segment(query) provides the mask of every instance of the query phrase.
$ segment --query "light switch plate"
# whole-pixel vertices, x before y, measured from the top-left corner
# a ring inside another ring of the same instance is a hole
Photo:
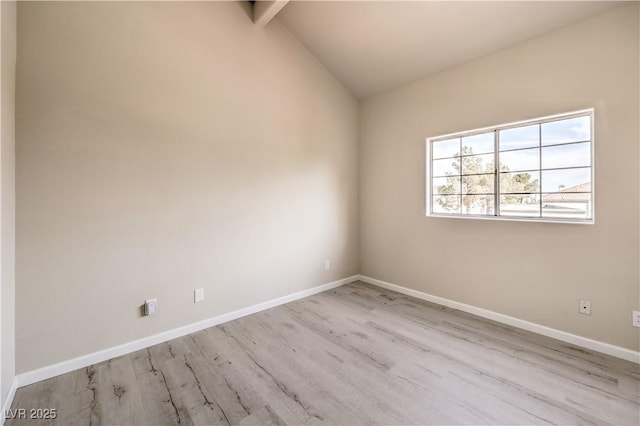
[[[146,317],[147,316],[155,314],[157,311],[157,299],[146,299],[145,302],[144,309]]]

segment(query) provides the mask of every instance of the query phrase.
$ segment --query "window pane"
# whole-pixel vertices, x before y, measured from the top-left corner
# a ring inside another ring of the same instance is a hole
[[[459,175],[460,170],[459,159],[447,158],[449,159],[435,160],[431,163],[433,164],[432,175],[434,177],[440,176]]]
[[[500,193],[536,193],[540,192],[540,172],[536,171],[531,172],[507,173],[500,173]]]
[[[574,169],[552,170],[542,172],[542,177],[541,181],[542,187],[542,192],[584,192],[586,187],[590,188],[591,174],[591,168],[576,168]]]
[[[494,181],[494,174],[483,174],[481,175],[464,176],[462,179],[463,187],[462,185],[462,190],[464,194],[492,194],[495,192]]]
[[[460,138],[456,138],[452,139],[444,140],[440,141],[432,142],[432,154],[434,159],[440,158],[453,157],[460,153]]]
[[[486,154],[484,155],[480,155],[464,157],[461,158],[462,166],[462,174],[471,174],[490,173],[494,172],[494,154]]]
[[[515,151],[511,151],[500,153],[500,171],[503,172],[527,170],[534,170],[539,169],[540,165],[539,151],[538,147],[533,149],[528,149]]]
[[[456,176],[452,176],[450,177],[442,177],[433,179],[433,194],[460,194],[460,177]]]
[[[494,132],[491,132],[465,137],[462,138],[463,151],[463,155],[478,154],[494,152]]]
[[[432,209],[433,213],[460,213],[460,195],[433,195]]]
[[[531,195],[500,195],[500,216],[525,217],[540,217],[540,211],[539,194],[535,194]]]
[[[541,132],[542,140],[542,145],[546,145],[591,140],[591,121],[590,116],[586,116],[569,119],[550,122],[542,124]]]
[[[494,195],[467,195],[462,197],[462,214],[485,215],[494,215]]]
[[[539,146],[539,125],[536,125],[521,127],[503,130],[499,132],[499,148],[501,151]]]
[[[591,193],[577,193],[577,194],[558,192],[560,193],[546,194],[542,195],[542,217],[574,219],[591,219]]]
[[[433,214],[472,217],[502,216],[542,221],[546,219],[554,220],[563,218],[574,222],[591,220],[593,207],[592,179],[593,171],[593,119],[591,113],[585,111],[579,116],[575,113],[529,121],[519,125],[496,126],[479,134],[459,133],[446,139],[427,142],[431,164],[427,164],[430,209]]]
[[[589,166],[591,163],[591,145],[590,141],[585,143],[582,143],[544,147],[542,149],[542,169],[569,167]]]

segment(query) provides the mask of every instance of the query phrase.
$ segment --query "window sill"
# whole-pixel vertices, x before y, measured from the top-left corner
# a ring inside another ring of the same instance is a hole
[[[595,219],[572,219],[550,218],[519,217],[503,216],[472,215],[463,216],[461,215],[433,214],[427,214],[426,218],[452,219],[475,220],[500,221],[515,222],[524,222],[547,223],[561,224],[584,225],[595,225]]]

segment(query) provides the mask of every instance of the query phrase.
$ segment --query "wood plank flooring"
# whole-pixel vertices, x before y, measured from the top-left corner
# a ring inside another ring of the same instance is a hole
[[[39,424],[74,425],[193,425],[236,424],[242,425],[301,424],[595,424],[640,425],[640,366],[632,363],[359,282],[356,282],[307,298],[19,389],[11,409],[27,409],[56,408],[56,420],[9,419],[7,425]]]

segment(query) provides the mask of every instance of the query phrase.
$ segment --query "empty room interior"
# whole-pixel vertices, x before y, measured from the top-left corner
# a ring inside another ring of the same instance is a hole
[[[0,209],[0,393],[3,425],[430,424],[640,424],[640,1],[270,1],[1,2]]]

